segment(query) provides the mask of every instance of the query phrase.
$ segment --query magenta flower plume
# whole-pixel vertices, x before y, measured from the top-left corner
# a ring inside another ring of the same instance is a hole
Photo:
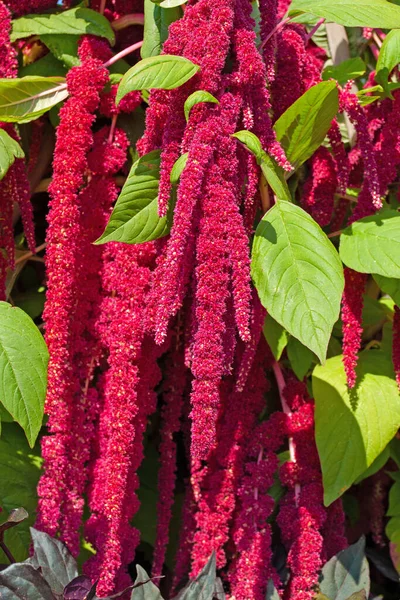
[[[311,172],[304,186],[301,201],[303,208],[309,212],[321,227],[328,225],[331,220],[334,206],[334,198],[337,186],[336,168],[332,157],[327,148],[321,146],[314,154],[310,162]]]
[[[364,110],[359,104],[357,96],[351,92],[351,86],[352,82],[348,82],[340,95],[340,101],[341,109],[346,111],[356,130],[357,134],[357,143],[362,155],[364,164],[364,176],[370,194],[372,199],[373,206],[377,209],[381,208],[382,204],[376,159],[375,151],[368,130],[368,122]]]
[[[222,383],[221,390],[223,416],[218,423],[217,445],[202,481],[200,476],[202,494],[195,514],[197,530],[194,536],[192,554],[192,576],[196,576],[205,565],[212,551],[216,553],[218,567],[223,568],[227,562],[225,546],[228,541],[234,512],[237,507],[237,489],[239,485],[246,453],[246,443],[257,423],[257,419],[263,405],[264,396],[269,387],[265,374],[265,367],[269,366],[265,343],[263,339],[258,345],[257,354],[253,361],[248,384],[244,393],[233,389],[235,384],[234,377]]]
[[[164,383],[163,406],[162,411],[163,423],[159,450],[161,463],[158,475],[158,482],[159,498],[157,508],[157,532],[153,556],[152,573],[153,577],[161,576],[169,535],[169,530],[172,514],[172,509],[176,476],[176,463],[177,453],[175,436],[180,430],[180,420],[182,411],[183,397],[188,378],[184,363],[183,347],[178,343],[179,330],[176,338],[171,339],[175,348],[171,353],[167,364],[168,370],[168,376]]]
[[[326,521],[326,510],[323,504],[323,495],[322,478],[317,450],[314,438],[314,407],[308,396],[305,385],[295,380],[288,378],[283,394],[291,412],[286,423],[286,431],[295,453],[281,468],[281,480],[289,488],[289,492],[282,501],[278,518],[282,538],[289,551],[287,560],[290,571],[290,576],[284,596],[292,600],[310,600],[314,598],[320,570],[323,563],[323,540],[322,531]]]
[[[343,348],[343,362],[347,378],[347,382],[350,389],[354,387],[356,383],[356,367],[358,359],[358,353],[361,346],[362,322],[363,297],[367,276],[364,274],[356,272],[346,267],[344,270],[345,278],[345,286],[342,301],[342,309],[341,313],[342,323],[343,340],[342,344]]]
[[[278,465],[278,460],[275,453],[283,442],[285,415],[281,413],[274,413],[267,422],[261,423],[253,433],[248,448],[248,454],[244,467],[244,473],[240,484],[237,490],[237,494],[240,500],[240,507],[236,515],[233,527],[233,539],[238,557],[232,562],[228,575],[232,590],[232,596],[237,600],[246,600],[250,598],[257,600],[264,600],[268,581],[271,577],[279,588],[279,579],[272,566],[271,539],[271,527],[267,521],[274,508],[274,500],[267,494],[273,482],[273,477]]]
[[[44,317],[46,328],[46,340],[50,353],[46,410],[49,415],[48,423],[50,435],[43,440],[42,449],[46,467],[38,488],[39,498],[38,527],[54,536],[62,527],[62,519],[69,519],[63,509],[66,498],[68,465],[68,449],[73,421],[74,406],[78,383],[73,375],[72,353],[73,349],[73,318],[76,294],[79,287],[75,268],[78,252],[80,215],[78,201],[78,189],[84,182],[84,175],[87,168],[87,154],[92,144],[91,126],[94,120],[94,113],[99,103],[99,93],[109,78],[99,59],[91,57],[84,39],[80,49],[82,65],[74,68],[68,73],[67,82],[70,96],[60,111],[60,124],[58,128],[53,169],[53,179],[49,189],[51,197],[47,241],[47,267],[48,289]],[[72,543],[71,551],[77,552],[76,544]]]

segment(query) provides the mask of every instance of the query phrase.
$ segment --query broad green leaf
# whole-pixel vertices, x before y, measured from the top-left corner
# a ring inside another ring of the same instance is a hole
[[[186,120],[188,122],[190,112],[193,107],[197,104],[207,102],[212,103],[219,104],[219,102],[213,95],[206,91],[199,90],[192,93],[186,100],[184,106],[184,112]]]
[[[187,0],[162,0],[164,1],[160,2],[159,6],[165,9],[175,8],[176,7],[181,6],[187,2]]]
[[[152,0],[144,0],[144,33],[143,44],[140,51],[142,59],[159,55],[163,45],[168,36],[168,31],[169,25],[178,19],[182,16],[182,9],[178,6],[174,8],[162,9],[159,5],[152,2]]]
[[[7,515],[16,507],[23,506],[29,514],[29,518],[11,529],[7,530],[4,535],[6,544],[17,561],[22,561],[29,557],[29,548],[31,540],[29,528],[35,522],[35,512],[37,505],[37,494],[36,490],[41,471],[40,444],[36,444],[34,450],[30,449],[23,432],[16,423],[3,423],[3,428],[0,440],[0,471],[1,475],[0,496],[0,505],[3,509],[0,520],[6,520]],[[1,556],[2,552],[0,548],[0,562],[4,562]]]
[[[125,95],[135,90],[152,89],[164,89],[168,90],[176,88],[182,85],[197,73],[200,67],[183,57],[170,55],[163,55],[159,56],[151,56],[140,61],[129,70],[123,77],[119,86],[116,98],[117,105]]]
[[[279,202],[266,213],[257,228],[254,239],[252,254],[252,275],[262,303],[273,318],[289,332],[317,355],[322,362],[325,360],[327,348],[333,326],[339,316],[340,302],[344,284],[342,266],[336,250],[319,226],[308,214],[299,207],[287,202]]]
[[[19,77],[34,76],[40,76],[47,77],[51,76],[64,77],[67,71],[66,67],[50,52],[38,60],[19,69]]]
[[[369,566],[365,554],[365,539],[363,536],[359,541],[330,559],[324,566],[322,570],[320,584],[320,591],[331,600],[347,600],[355,593],[365,590],[367,597],[369,594],[370,583],[369,574]]]
[[[389,446],[386,446],[382,453],[375,459],[368,469],[357,478],[354,483],[357,484],[378,472],[386,463],[390,457],[390,450]]]
[[[28,76],[27,77],[12,79],[0,79],[0,121],[24,123],[28,122],[37,118],[46,112],[52,107],[68,97],[68,93],[64,78],[60,77],[50,77]]]
[[[160,592],[158,587],[150,580],[150,577],[144,569],[140,565],[136,565],[137,575],[135,581],[135,585],[142,584],[140,583],[147,582],[142,585],[140,585],[132,590],[131,600],[163,600]]]
[[[271,578],[268,582],[266,594],[266,600],[280,600],[280,596],[274,584],[272,579]]]
[[[13,564],[0,572],[0,597],[5,600],[17,600],[22,599],[39,600],[54,600],[54,596],[49,586],[38,570],[29,564]]]
[[[293,0],[290,6],[289,17],[295,17],[303,13],[310,14],[316,17],[323,18],[330,22],[334,22],[349,27],[367,27],[389,29],[400,28],[400,7],[384,0]]]
[[[283,148],[290,163],[296,168],[306,161],[322,143],[331,126],[332,121],[338,111],[339,106],[338,99],[338,90],[334,81],[326,81],[313,86],[307,91],[286,110],[276,122],[274,127],[277,137]]]
[[[278,200],[284,200],[282,201],[292,202],[292,197],[285,179],[285,175],[283,169],[276,163],[274,159],[264,152],[263,152],[260,165],[263,174],[266,180],[272,189]]]
[[[391,458],[395,461],[398,467],[400,467],[400,439],[396,438],[394,438],[390,443],[389,445]]]
[[[266,180],[279,200],[285,200],[292,203],[292,197],[286,182],[283,169],[263,150],[259,138],[251,132],[246,130],[236,132],[232,137],[236,138],[240,142],[255,156],[257,162],[260,166]]]
[[[14,162],[16,158],[24,158],[24,153],[21,147],[18,142],[13,139],[4,129],[0,129],[0,180],[5,176],[9,168]]]
[[[29,316],[20,309],[12,306],[5,302],[0,302],[0,401],[6,409],[21,426],[24,430],[30,446],[33,447],[41,426],[42,422],[46,389],[48,353],[46,345],[40,332]]]
[[[387,525],[385,529],[385,532],[389,539],[394,543],[398,545],[400,545],[400,517],[398,516],[396,517],[390,518]]]
[[[158,193],[160,162],[160,151],[156,150],[138,159],[132,167],[114,208],[104,233],[95,243],[102,244],[111,241],[116,241],[134,244],[155,240],[168,234],[171,226],[171,208],[167,217],[158,217]]]
[[[324,501],[327,506],[344,493],[383,451],[395,434],[400,424],[400,399],[394,375],[390,356],[378,350],[371,350],[360,353],[357,369],[357,387],[349,393],[341,355],[327,360],[325,366],[316,366],[313,372],[312,384],[316,407],[315,418],[316,440],[323,475],[324,493]]]
[[[283,327],[268,314],[267,314],[264,321],[263,330],[264,335],[272,353],[277,361],[279,361],[281,357],[283,351],[287,345],[289,336]]]
[[[337,65],[330,65],[324,68],[322,75],[323,80],[335,79],[340,85],[344,85],[348,81],[362,76],[366,71],[366,65],[360,57],[355,57],[344,61]]]
[[[80,64],[80,60],[78,56],[78,45],[80,36],[74,35],[61,36],[56,34],[42,34],[40,37],[41,42],[46,45],[52,55],[68,68],[71,68]]]
[[[347,266],[361,273],[370,273],[400,279],[400,214],[396,211],[389,209],[383,209],[377,213],[354,223],[343,231],[340,237],[340,244],[339,253],[342,260]]]
[[[13,25],[10,39],[14,41],[34,35],[40,36],[44,34],[71,35],[77,36],[88,34],[104,37],[113,45],[115,41],[115,35],[108,19],[93,9],[78,7],[56,14],[28,15],[13,21]]]
[[[181,155],[174,164],[170,175],[170,180],[172,184],[177,184],[184,169],[186,165],[188,157],[188,153],[184,153],[186,154]]]
[[[397,66],[400,61],[400,30],[393,30],[388,33],[384,40],[379,52],[378,61],[377,59],[375,80],[382,85],[385,90],[387,90],[390,73]]]
[[[189,582],[173,600],[213,600],[216,581],[216,557],[214,551],[210,558],[200,573],[195,580]]]
[[[377,284],[384,293],[389,295],[394,301],[397,306],[400,306],[400,279],[396,279],[387,277],[380,275],[374,274],[373,276]]]
[[[400,517],[400,480],[396,479],[391,488],[389,494],[389,504],[388,509],[386,515],[393,517]]]
[[[235,133],[231,136],[235,138],[240,142],[254,155],[256,159],[258,164],[261,164],[262,158],[264,152],[260,141],[258,137],[253,133],[247,130],[242,130]]]
[[[316,359],[315,354],[295,338],[291,337],[289,340],[287,347],[287,354],[292,368],[297,378],[302,381]]]

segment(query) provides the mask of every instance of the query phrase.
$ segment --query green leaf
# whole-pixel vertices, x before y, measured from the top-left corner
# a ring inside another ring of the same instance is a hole
[[[144,0],[144,37],[143,44],[141,48],[141,59],[159,55],[163,45],[168,36],[168,31],[169,25],[178,19],[182,16],[182,10],[178,7],[166,9],[162,9],[159,5],[152,2],[152,0]]]
[[[80,36],[85,34],[89,34],[104,37],[113,45],[115,42],[115,35],[108,19],[93,9],[78,7],[56,14],[28,15],[13,21],[13,25],[10,38],[13,42],[21,38],[25,38],[34,35],[40,36],[44,34],[71,35]]]
[[[258,137],[253,133],[247,130],[242,130],[231,135],[240,141],[255,157],[259,165],[261,164],[264,152],[260,141]]]
[[[400,279],[400,214],[396,211],[386,208],[373,215],[362,219],[354,223],[343,231],[340,237],[340,246],[339,251],[342,261],[350,268],[361,273],[371,273]]]
[[[15,158],[23,158],[25,155],[21,147],[18,142],[13,139],[4,129],[0,129],[0,180],[5,176],[9,168],[14,162]]]
[[[297,378],[302,381],[316,359],[314,353],[312,352],[305,346],[295,338],[291,337],[289,340],[287,348],[287,354],[293,370]]]
[[[398,467],[400,467],[400,439],[396,438],[394,438],[390,443],[389,445],[391,458],[394,460]]]
[[[41,334],[29,316],[18,308],[12,306],[5,302],[0,302],[0,400],[6,409],[21,426],[24,430],[30,446],[33,447],[41,426],[42,422],[46,389],[48,353],[46,345]]]
[[[339,314],[341,297],[344,285],[342,266],[335,248],[315,221],[299,207],[287,202],[279,202],[266,213],[257,228],[254,239],[252,254],[252,275],[262,303],[273,318],[289,332],[317,355],[324,362],[331,332]]]
[[[339,110],[338,91],[334,81],[326,81],[313,86],[307,91],[286,110],[276,122],[274,126],[277,137],[283,148],[290,163],[296,168],[306,161],[322,143],[331,126],[332,121]]]
[[[394,301],[397,306],[400,306],[400,279],[396,279],[387,277],[380,275],[374,274],[373,277],[380,288],[384,293],[389,295]]]
[[[215,552],[213,552],[210,558],[200,573],[195,580],[189,582],[173,600],[213,600],[216,581],[216,559]]]
[[[354,484],[357,484],[376,473],[382,468],[383,468],[386,463],[390,457],[390,451],[389,446],[386,446],[382,453],[376,458],[367,470],[363,473],[355,480]]]
[[[316,441],[323,475],[324,493],[324,501],[327,506],[343,494],[383,451],[395,434],[400,424],[400,398],[395,380],[390,356],[377,349],[360,353],[357,369],[357,387],[349,393],[341,355],[327,360],[325,366],[316,366],[313,372],[312,383],[316,406],[315,419]]]
[[[392,71],[398,64],[400,60],[400,30],[393,30],[388,33],[384,40],[379,52],[378,60],[377,61],[375,78],[377,82],[381,84],[385,91],[388,91],[388,85],[389,77]]]
[[[67,98],[68,94],[64,78],[60,77],[49,77],[30,76],[26,77],[13,79],[0,79],[0,121],[11,122],[25,123],[37,118],[46,112],[53,106]]]
[[[366,63],[359,57],[355,57],[344,61],[337,65],[330,65],[324,68],[322,75],[323,80],[335,79],[340,85],[344,85],[348,81],[362,76],[366,71]]]
[[[292,196],[285,180],[284,170],[276,163],[274,159],[264,152],[263,152],[260,165],[264,176],[266,180],[271,187],[278,200],[284,200],[282,201],[292,202]]]
[[[365,556],[365,538],[361,537],[359,541],[330,559],[324,566],[321,574],[320,591],[331,600],[348,600],[352,594],[365,590],[367,596],[369,595],[370,583],[368,562]]]
[[[386,515],[393,517],[400,517],[400,481],[395,481],[391,487],[389,494],[389,504],[388,509]]]
[[[155,240],[168,234],[170,230],[172,217],[172,206],[167,217],[158,217],[158,192],[160,165],[160,151],[156,150],[138,159],[132,167],[114,208],[103,235],[94,243],[101,244],[111,241],[116,241],[134,244]]]
[[[182,85],[195,75],[198,71],[200,67],[183,57],[170,55],[164,55],[160,56],[154,56],[143,59],[136,64],[124,75],[119,86],[116,98],[117,105],[125,95],[135,90],[150,89],[164,89],[168,90],[176,88]]]
[[[400,544],[400,517],[394,517],[389,519],[388,523],[385,529],[385,532],[390,541],[396,544]]]
[[[267,154],[262,148],[259,138],[254,134],[247,130],[242,130],[232,135],[240,142],[255,156],[257,162],[260,166],[266,180],[279,200],[285,200],[292,203],[292,197],[286,182],[283,169],[270,157]]]
[[[78,56],[78,45],[80,36],[74,35],[61,36],[56,34],[42,34],[40,37],[41,42],[46,45],[52,55],[68,68],[71,68],[80,64],[80,60]]]
[[[139,565],[136,565],[137,576],[135,580],[135,585],[147,582],[142,585],[140,585],[132,590],[131,600],[163,600],[158,587],[151,581],[149,581],[150,578],[146,571]]]
[[[295,17],[303,13],[315,15],[315,17],[324,18],[330,22],[334,22],[349,27],[367,27],[389,29],[400,28],[400,7],[397,6],[385,0],[293,0],[290,6],[289,17]]]
[[[187,2],[187,0],[162,0],[164,1],[160,2],[159,6],[165,9],[179,7],[177,6],[181,6]]]
[[[23,67],[19,71],[19,77],[34,76],[40,76],[47,77],[51,76],[64,77],[67,71],[63,64],[50,52],[43,57],[36,61]]]
[[[266,600],[280,600],[280,596],[277,590],[276,589],[272,579],[271,578],[268,582],[266,594]]]
[[[219,104],[219,102],[213,95],[206,91],[199,90],[192,93],[186,100],[184,106],[184,112],[186,120],[188,122],[190,112],[193,107],[197,104],[207,102],[212,103]]]
[[[65,587],[71,581],[78,576],[78,571],[76,561],[62,542],[51,537],[47,534],[32,528],[30,529],[34,550],[34,560],[36,564],[40,569],[43,576],[49,585],[54,594],[58,595],[62,595]]]
[[[263,333],[272,353],[277,361],[279,361],[281,357],[282,353],[286,346],[288,342],[289,336],[283,327],[268,314],[267,314],[265,318],[263,329]]]
[[[16,423],[4,423],[0,440],[0,469],[1,475],[0,498],[0,505],[4,510],[1,517],[5,516],[18,506],[23,506],[29,514],[29,518],[15,527],[6,531],[4,535],[5,542],[17,561],[22,561],[28,558],[31,540],[29,528],[35,522],[35,512],[37,504],[37,495],[36,490],[40,474],[41,461],[39,443],[32,451],[29,447],[23,432]],[[2,558],[0,549],[0,562],[4,562]]]
[[[188,152],[179,157],[176,162],[175,162],[171,171],[170,178],[171,183],[173,184],[177,184],[184,169],[186,165],[188,158]]]

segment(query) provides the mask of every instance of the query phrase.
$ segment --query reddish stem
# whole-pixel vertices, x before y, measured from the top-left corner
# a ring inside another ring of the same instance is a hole
[[[115,31],[119,31],[128,27],[132,25],[144,25],[144,14],[140,13],[131,13],[133,14],[128,14],[121,17],[115,20],[110,24]]]
[[[278,33],[284,26],[284,25],[290,21],[291,21],[291,17],[287,17],[279,22],[275,27],[268,35],[264,41],[262,42],[261,47],[262,48],[264,47],[274,34]]]
[[[112,118],[110,129],[108,140],[109,144],[111,144],[113,140],[115,130],[118,116],[118,114],[114,114]]]
[[[126,48],[118,53],[112,57],[107,61],[103,63],[103,67],[107,68],[119,60],[131,53],[139,49],[143,44],[143,40],[140,41]]]
[[[282,407],[284,413],[290,417],[292,413],[287,403],[283,393],[286,385],[281,368],[277,360],[273,365],[273,369],[277,384],[281,403]],[[295,444],[291,436],[288,441],[290,458],[291,461],[296,464],[296,451]],[[300,493],[300,484],[296,483],[295,486],[295,503],[297,507]]]
[[[308,35],[306,36],[305,43],[307,44],[310,39],[311,41],[311,39],[319,28],[325,21],[325,18],[321,18],[316,24],[310,31]]]

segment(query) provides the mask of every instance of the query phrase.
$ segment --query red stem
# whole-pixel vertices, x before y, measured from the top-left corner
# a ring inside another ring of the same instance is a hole
[[[107,68],[119,60],[138,49],[143,45],[143,40],[142,40],[126,48],[118,53],[112,57],[107,61],[102,66]]]
[[[284,25],[290,21],[291,21],[291,17],[287,17],[279,22],[275,27],[268,35],[261,45],[262,49],[266,44],[271,38],[271,37],[282,29]]]
[[[279,391],[280,399],[283,411],[286,415],[291,416],[291,412],[290,408],[287,403],[283,393],[286,385],[281,368],[277,360],[273,365],[273,369]],[[295,444],[291,436],[288,441],[289,448],[290,460],[294,463],[296,463],[296,451]],[[295,503],[297,507],[300,493],[300,484],[296,483],[295,486]]]

